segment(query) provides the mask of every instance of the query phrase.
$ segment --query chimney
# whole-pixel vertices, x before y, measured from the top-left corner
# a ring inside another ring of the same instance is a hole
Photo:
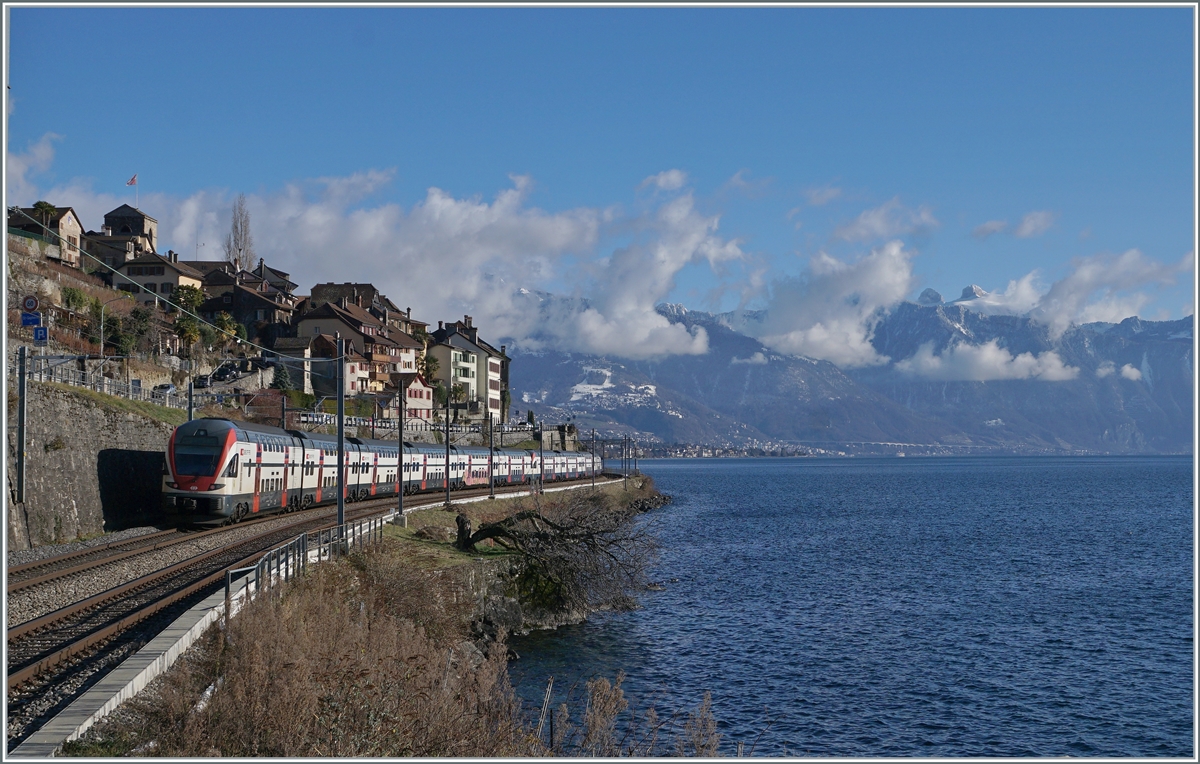
[[[502,344],[500,348],[501,354],[502,356],[506,354],[505,352],[506,350],[506,345]]]
[[[464,315],[464,323],[467,328],[471,328],[472,324],[472,317],[468,315]]]
[[[112,231],[111,226],[105,225],[101,227],[101,232],[103,236],[112,236]]]
[[[406,315],[407,319],[411,320],[411,307],[407,307],[406,310]]]
[[[443,329],[443,321],[438,321],[438,327],[439,331],[442,331]]]
[[[342,296],[339,301],[340,306],[342,309],[346,309],[348,304],[348,297]]]

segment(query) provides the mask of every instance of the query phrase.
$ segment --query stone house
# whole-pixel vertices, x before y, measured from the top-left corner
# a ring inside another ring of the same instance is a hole
[[[423,348],[422,344],[400,330],[387,325],[363,308],[343,297],[338,304],[326,302],[300,316],[294,323],[297,337],[314,336],[338,332],[368,361],[370,378],[368,391],[381,392],[391,382],[393,374],[415,372],[418,354]]]
[[[331,334],[320,334],[312,337],[310,348],[311,364],[311,381],[313,394],[319,397],[335,397],[337,392],[337,364],[334,360],[337,356],[337,346],[336,337]],[[346,396],[354,396],[368,392],[369,382],[369,373],[366,358],[347,341],[345,350],[346,356],[342,363],[345,382],[344,392]]]
[[[294,282],[290,281],[289,274],[267,266],[261,257],[258,266],[253,270],[248,272],[266,282],[274,289],[280,292],[291,296],[298,285]]]
[[[276,363],[286,366],[293,388],[308,394],[313,394],[311,360],[312,355],[311,348],[313,337],[280,337],[275,339],[273,346],[273,352],[264,352],[265,359],[274,359]]]
[[[502,347],[499,351],[480,339],[471,316],[464,316],[464,320],[446,324],[439,322],[439,328],[430,334],[432,342],[426,352],[437,358],[439,366],[436,378],[444,383],[461,384],[467,389],[469,418],[488,418],[502,422],[507,416],[508,393],[507,389],[509,360]]]
[[[433,387],[418,373],[399,375],[404,380],[398,380],[401,384],[405,385],[406,417],[428,422],[433,419],[434,400],[433,395]]]
[[[125,262],[156,251],[157,241],[157,220],[136,208],[126,204],[104,215],[104,224],[99,232],[89,230],[86,235],[85,248],[87,253],[101,260],[111,268],[117,268]]]
[[[429,323],[413,319],[411,315],[411,307],[401,311],[397,306],[370,283],[355,283],[347,282],[339,284],[333,282],[314,285],[304,310],[313,310],[327,303],[356,305],[372,315],[383,324],[412,336],[424,334]]]
[[[9,230],[17,230],[35,234],[48,243],[57,246],[57,250],[47,249],[47,257],[58,261],[63,265],[80,268],[80,250],[83,227],[77,214],[71,207],[55,207],[55,212],[44,220],[41,214],[34,207],[20,208],[20,213],[10,214],[8,224]]]
[[[203,275],[178,261],[178,254],[169,251],[166,256],[151,253],[120,263],[112,275],[113,287],[133,294],[136,299],[144,304],[157,304],[160,298],[168,298],[181,286],[192,286],[200,289],[203,284]]]
[[[205,320],[213,322],[219,313],[228,312],[236,322],[246,327],[248,337],[261,344],[270,344],[274,339],[291,333],[290,324],[294,311],[291,298],[275,290],[272,295],[265,281],[258,280],[249,284],[236,282],[227,287],[221,287],[223,291],[207,299],[198,307],[197,312]],[[209,290],[213,289],[210,278]]]

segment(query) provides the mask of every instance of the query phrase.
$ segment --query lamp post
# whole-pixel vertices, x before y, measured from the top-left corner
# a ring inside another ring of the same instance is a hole
[[[337,520],[339,528],[339,537],[345,521],[345,462],[344,439],[344,421],[345,417],[344,406],[345,341],[338,332],[336,336],[337,376],[337,467],[338,471],[337,484]]]
[[[446,387],[445,404],[445,444],[446,448],[444,478],[446,499],[444,504],[447,508],[451,507],[450,485],[450,400],[452,389],[450,381],[447,381]],[[451,374],[449,380],[453,379]]]
[[[398,504],[397,525],[406,526],[406,520],[404,514],[404,499],[405,483],[403,471],[404,445],[403,437],[406,411],[406,402],[407,386],[402,383],[398,385],[397,405],[399,417],[398,434],[397,438],[398,448],[397,480],[398,484]]]
[[[545,474],[544,457],[544,422],[539,419],[535,419],[538,425],[539,466],[538,494],[544,494],[544,478]]]

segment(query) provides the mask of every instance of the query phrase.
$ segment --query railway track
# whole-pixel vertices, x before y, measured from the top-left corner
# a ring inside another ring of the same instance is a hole
[[[318,509],[319,514],[220,548],[205,552],[176,564],[95,595],[7,630],[8,686],[10,690],[94,646],[122,630],[195,593],[223,577],[224,570],[254,561],[263,553],[307,531],[327,526],[331,508]],[[19,573],[31,573],[29,577],[9,585],[9,593],[72,574],[212,534],[229,531],[230,526],[197,533],[166,531],[100,549],[110,553],[95,559],[86,559],[88,550],[15,567]],[[351,504],[348,520],[362,519],[397,501],[394,497]],[[451,498],[475,498],[489,494],[487,488],[459,490]],[[431,499],[410,503],[411,508],[434,507],[442,503]],[[495,491],[500,495],[525,490],[524,485]]]
[[[136,650],[187,609],[223,585],[225,570],[253,564],[265,553],[305,532],[331,527],[332,507],[322,507],[297,522],[209,551],[13,627],[7,632],[9,733],[8,742],[10,748],[32,733],[40,723],[29,719],[48,718]],[[151,553],[177,543],[248,526],[243,523],[201,532],[162,531],[104,547],[13,567],[24,578],[12,584],[17,590],[137,555]],[[363,519],[395,506],[395,496],[347,505],[346,520]],[[406,498],[406,509],[434,508],[443,504],[439,494]],[[488,488],[455,491],[452,499],[476,498],[488,495]],[[497,496],[528,490],[528,485],[495,490]],[[14,730],[14,719],[25,719]],[[279,514],[261,520],[279,519]]]
[[[101,566],[160,549],[287,516],[279,513],[244,521],[235,525],[197,531],[180,528],[161,531],[69,553],[11,566],[7,570],[7,583],[6,590],[9,595]],[[408,497],[407,502],[417,502],[414,506],[422,507],[440,504],[433,494]],[[352,506],[392,506],[396,501],[395,496],[358,502]],[[472,498],[488,494],[488,489],[468,489],[454,492],[452,498]],[[301,511],[297,516],[304,513],[331,512],[331,507],[324,506]],[[523,486],[496,488],[497,494],[521,490]]]

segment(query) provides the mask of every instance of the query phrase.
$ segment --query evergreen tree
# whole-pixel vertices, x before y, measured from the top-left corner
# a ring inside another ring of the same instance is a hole
[[[273,380],[269,388],[287,391],[295,388],[290,378],[290,373],[286,364],[280,362],[275,365],[275,371]]]

